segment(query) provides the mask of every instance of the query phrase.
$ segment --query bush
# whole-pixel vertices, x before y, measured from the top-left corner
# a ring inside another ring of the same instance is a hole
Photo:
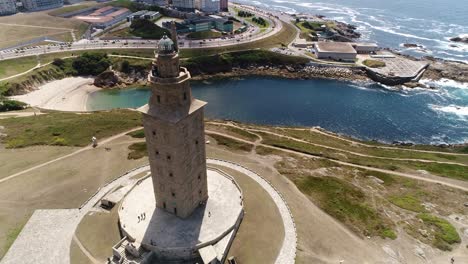
[[[111,63],[106,53],[83,53],[82,55],[74,59],[71,65],[78,75],[98,75],[107,70]]]
[[[255,16],[251,13],[246,11],[239,11],[238,14],[239,17],[250,17]]]
[[[128,72],[129,74],[131,70],[130,67],[130,63],[126,60],[125,60],[121,63],[120,67],[120,71],[128,74]]]
[[[3,99],[5,100],[0,100],[0,112],[14,111],[19,110],[23,110],[25,107],[26,109],[27,104],[24,103],[19,101],[13,100]]]
[[[269,51],[259,50],[253,50],[249,51],[244,51],[228,53],[217,55],[193,57],[183,63],[183,66],[188,68],[193,75],[204,73],[213,73],[231,71],[233,66],[239,67],[243,67],[251,65],[265,65],[269,64],[280,65],[293,65],[304,64],[308,62],[307,59],[298,57],[283,55]]]
[[[253,22],[258,24],[262,26],[266,26],[267,24],[266,20],[261,17],[254,17],[252,20]]]
[[[63,68],[65,65],[65,61],[63,59],[59,58],[55,58],[52,63],[54,65],[58,67]]]

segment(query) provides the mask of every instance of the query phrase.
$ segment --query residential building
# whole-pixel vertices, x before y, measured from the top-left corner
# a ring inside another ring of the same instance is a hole
[[[21,0],[22,3],[24,8],[28,11],[37,11],[55,8],[62,7],[64,3],[63,0]]]
[[[201,11],[208,13],[216,13],[220,11],[220,0],[198,0],[197,4],[197,8]]]
[[[85,1],[83,0],[64,0],[64,4],[72,5],[73,4],[79,3]]]
[[[192,11],[194,10],[196,6],[195,4],[195,0],[173,0],[172,2],[172,6],[178,9],[190,11]]]
[[[220,0],[220,11],[227,12],[228,10],[228,0]]]
[[[214,29],[223,32],[229,33],[233,32],[234,28],[233,26],[233,22],[225,18],[217,16],[208,16],[204,17],[199,17],[191,19],[187,19],[180,23],[176,23],[177,32],[180,33],[198,32],[202,31],[206,31]],[[166,22],[163,27],[170,28],[170,22]]]
[[[16,13],[16,0],[0,0],[0,15],[8,15]]]

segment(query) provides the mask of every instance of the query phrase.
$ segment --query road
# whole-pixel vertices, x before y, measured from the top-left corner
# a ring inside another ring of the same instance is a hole
[[[45,54],[88,50],[117,49],[156,49],[159,40],[126,39],[103,40],[99,39],[91,40],[84,39],[71,43],[53,44],[28,47],[14,49],[0,50],[0,60],[4,60],[24,57]],[[216,39],[202,40],[186,40],[183,36],[179,36],[179,44],[181,49],[196,49],[205,48],[226,47],[249,43],[270,37],[280,32],[283,27],[282,21],[269,13],[259,10],[251,10],[256,14],[270,20],[270,27],[263,32],[257,28],[252,31],[252,28],[246,32],[241,34],[230,36],[225,36]]]

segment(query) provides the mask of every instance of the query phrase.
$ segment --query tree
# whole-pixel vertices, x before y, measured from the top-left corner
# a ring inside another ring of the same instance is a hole
[[[130,68],[130,63],[126,60],[124,60],[121,64],[121,72],[128,73],[126,74],[130,73],[131,69]]]
[[[58,67],[63,68],[65,64],[65,61],[63,59],[59,58],[55,58],[52,63],[54,65]]]

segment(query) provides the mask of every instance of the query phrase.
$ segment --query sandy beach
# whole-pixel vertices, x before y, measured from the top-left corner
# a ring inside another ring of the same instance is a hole
[[[13,99],[24,102],[32,106],[47,109],[65,111],[87,111],[87,101],[89,94],[100,89],[93,85],[94,78],[76,77],[70,77],[48,83],[39,87],[39,89],[24,95],[10,97]]]

